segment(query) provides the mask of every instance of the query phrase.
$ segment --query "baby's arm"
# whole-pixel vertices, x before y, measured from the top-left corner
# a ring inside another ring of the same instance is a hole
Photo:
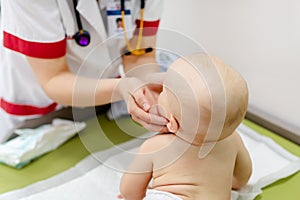
[[[120,189],[121,195],[124,199],[129,200],[142,200],[145,196],[148,184],[150,181],[152,177],[152,162],[151,153],[149,153],[153,146],[151,148],[151,137],[149,140],[145,141],[141,147],[140,148],[134,160],[130,166],[128,172],[124,173],[121,180]]]
[[[238,136],[237,139],[237,145],[238,151],[233,175],[233,179],[232,188],[235,189],[239,189],[246,185],[252,173],[252,164],[250,156],[239,134],[235,134]]]

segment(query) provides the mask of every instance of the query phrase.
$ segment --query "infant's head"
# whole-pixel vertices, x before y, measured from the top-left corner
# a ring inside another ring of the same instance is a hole
[[[186,141],[196,144],[219,140],[231,135],[244,118],[247,109],[248,101],[248,91],[246,83],[240,74],[216,57],[201,53],[197,53],[179,59],[172,63],[167,72],[166,78],[163,84],[163,90],[158,99],[159,109],[160,114],[169,119],[168,127],[169,131],[174,133]]]

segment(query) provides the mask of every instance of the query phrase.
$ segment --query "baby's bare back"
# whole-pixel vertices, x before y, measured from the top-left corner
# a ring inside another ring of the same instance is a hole
[[[204,158],[200,159],[199,156],[200,146],[190,145],[187,146],[185,141],[182,140],[174,135],[167,134],[163,135],[159,135],[160,144],[164,141],[170,141],[167,146],[168,150],[153,157],[153,165],[154,169],[153,176],[153,189],[172,193],[185,200],[196,199],[223,200],[230,199],[230,193],[232,186],[232,180],[235,161],[238,149],[237,148],[237,143],[242,141],[237,139],[238,133],[233,133],[232,135],[216,143],[212,151]],[[177,155],[172,158],[171,160],[172,155]],[[181,150],[186,149],[185,152]]]

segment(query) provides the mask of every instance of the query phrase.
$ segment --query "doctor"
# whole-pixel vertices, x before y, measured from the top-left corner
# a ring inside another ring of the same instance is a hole
[[[21,125],[26,119],[36,118],[59,109],[64,105],[76,106],[80,107],[100,105],[123,99],[127,101],[127,106],[132,118],[144,126],[155,131],[165,131],[166,119],[148,112],[151,105],[155,103],[155,99],[148,91],[155,88],[145,85],[141,87],[141,83],[136,77],[114,78],[119,75],[118,67],[121,61],[115,61],[122,53],[120,48],[125,46],[125,39],[122,44],[115,45],[116,41],[104,43],[107,39],[106,6],[109,0],[73,0],[44,0],[40,1],[32,0],[21,1],[15,0],[2,0],[1,32],[0,37],[1,41],[0,52],[0,143],[8,139],[11,135],[14,129]],[[139,43],[139,49],[148,49],[155,46],[155,37],[159,23],[162,9],[161,1],[153,0],[147,0],[144,10],[141,5],[146,2],[137,0],[133,2],[131,14],[137,28],[128,44],[134,47]],[[130,70],[140,65],[149,63],[146,72],[156,71],[155,58],[155,51],[151,49],[148,53],[130,53],[132,49],[126,48],[128,56],[124,56],[122,61],[125,72]],[[142,10],[144,11],[144,20],[139,17]],[[140,32],[139,27],[145,27],[144,31]],[[76,38],[76,34],[81,36]],[[112,59],[116,62],[111,63]]]

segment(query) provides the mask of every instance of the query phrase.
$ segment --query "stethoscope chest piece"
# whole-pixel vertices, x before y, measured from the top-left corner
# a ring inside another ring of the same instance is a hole
[[[77,44],[83,47],[85,47],[89,45],[91,38],[89,32],[88,32],[84,30],[81,30],[77,32],[74,36],[74,38]]]

